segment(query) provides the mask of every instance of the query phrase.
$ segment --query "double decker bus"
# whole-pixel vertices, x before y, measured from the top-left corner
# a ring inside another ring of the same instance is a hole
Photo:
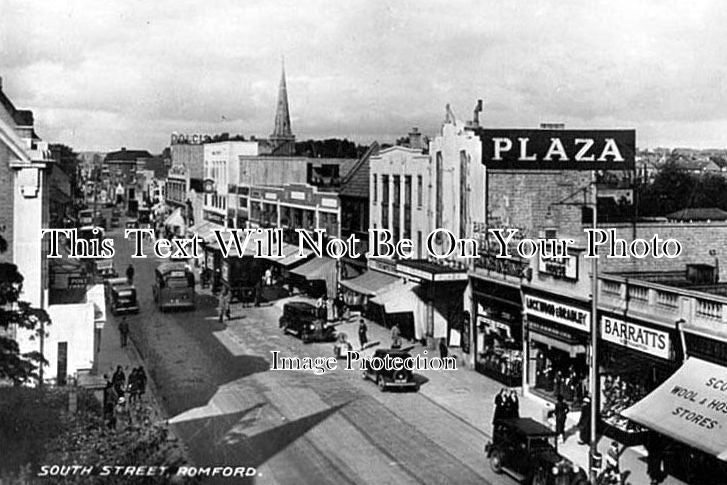
[[[160,264],[155,271],[155,281],[153,285],[153,296],[156,306],[162,311],[169,309],[194,309],[196,306],[195,283],[194,276],[190,268],[185,263],[171,262]]]

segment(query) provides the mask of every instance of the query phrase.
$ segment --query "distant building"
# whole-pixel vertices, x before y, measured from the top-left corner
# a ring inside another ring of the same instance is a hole
[[[292,132],[291,126],[284,66],[283,68],[280,81],[275,119],[274,132],[270,135],[269,140],[272,146],[272,153],[275,155],[295,155],[295,137]]]

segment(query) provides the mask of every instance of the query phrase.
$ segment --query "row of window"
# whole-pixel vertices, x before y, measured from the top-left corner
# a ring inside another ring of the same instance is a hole
[[[404,175],[404,206],[411,206],[412,200],[412,175]],[[385,174],[381,174],[382,196],[382,203],[388,206],[389,196],[389,182],[390,176]],[[401,194],[401,176],[394,174],[391,178],[393,182],[393,188],[394,192],[393,196],[394,204],[398,205]],[[421,208],[423,204],[423,179],[422,175],[417,175],[417,187],[416,191],[417,207]],[[378,175],[374,173],[372,177],[373,197],[372,203],[378,203]]]

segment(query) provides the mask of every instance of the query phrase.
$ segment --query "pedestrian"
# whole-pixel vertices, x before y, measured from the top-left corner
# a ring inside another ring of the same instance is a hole
[[[322,294],[316,302],[316,308],[317,318],[323,318],[323,314],[325,307],[324,297]]]
[[[265,286],[272,286],[273,282],[272,268],[268,267],[265,272],[264,275]]]
[[[392,340],[391,348],[393,349],[397,349],[401,348],[401,335],[400,330],[398,326],[399,325],[395,323],[392,328],[391,333],[391,342]]]
[[[121,366],[119,365],[116,370],[112,377],[112,381],[114,390],[115,390],[118,397],[123,396],[124,392],[124,389],[126,385],[126,376]]]
[[[130,374],[128,378],[128,382],[129,402],[132,403],[137,402],[139,393],[138,386],[138,368],[134,368]]]
[[[586,444],[590,443],[591,439],[591,401],[590,397],[586,396],[583,401],[581,408],[581,415],[578,424],[580,430],[579,441],[580,444]]]
[[[128,322],[126,321],[126,317],[123,317],[121,322],[119,324],[120,342],[121,348],[126,347],[128,342],[129,328]]]
[[[230,299],[228,287],[224,287],[220,295],[219,300],[219,317],[218,322],[222,324],[225,316],[226,316],[229,322],[230,318]]]
[[[648,454],[647,461],[647,473],[651,481],[651,485],[655,485],[660,483],[665,479],[666,475],[664,468],[664,459],[665,443],[659,434],[650,430],[647,435],[646,443],[645,443]]]
[[[137,383],[139,395],[139,399],[143,401],[143,398],[145,393],[147,382],[147,376],[143,366],[139,366],[137,372]]]
[[[135,272],[134,268],[132,264],[129,264],[126,270],[126,275],[128,284],[132,286],[133,282]]]
[[[359,342],[360,344],[360,349],[363,350],[368,343],[367,330],[367,326],[364,319],[360,319],[358,331]]]
[[[565,424],[567,419],[567,415],[569,411],[569,407],[565,402],[562,394],[557,395],[557,401],[555,406],[553,410],[548,413],[548,417],[555,417],[555,430],[558,437],[562,437],[563,442],[564,444],[567,438],[565,434]]]
[[[446,339],[442,338],[441,338],[439,342],[439,346],[440,358],[444,359],[448,357],[448,349],[446,341]]]
[[[502,419],[506,417],[504,412],[505,412],[506,401],[505,396],[505,390],[503,387],[500,392],[495,396],[494,405],[493,421],[493,425]]]
[[[334,307],[335,305],[337,319],[340,320],[344,318],[345,309],[345,305],[341,294],[339,291],[336,296],[334,302]]]
[[[512,419],[516,419],[520,417],[519,412],[519,400],[516,392],[513,388],[508,395],[508,417]]]
[[[254,288],[254,305],[255,307],[259,307],[261,302],[262,296],[262,287],[260,282],[257,282]]]
[[[336,320],[335,315],[335,308],[333,302],[333,300],[331,299],[326,298],[326,321],[332,321]]]

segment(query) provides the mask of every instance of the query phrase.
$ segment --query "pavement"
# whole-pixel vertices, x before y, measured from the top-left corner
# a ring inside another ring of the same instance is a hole
[[[458,359],[457,371],[419,371],[429,381],[421,387],[419,392],[448,412],[470,425],[474,426],[487,436],[491,436],[491,425],[493,417],[495,396],[505,386],[497,381],[466,367],[462,359],[462,353],[452,352]],[[559,452],[584,469],[588,469],[589,446],[579,444],[576,425],[580,418],[580,411],[569,413],[566,425],[566,442],[559,442]],[[625,448],[620,458],[620,466],[622,470],[631,470],[629,481],[632,485],[649,484],[646,460],[647,453],[643,446]],[[521,417],[530,417],[554,429],[554,421],[546,419],[548,410],[553,409],[553,404],[535,395],[525,392],[519,386],[520,406],[519,411]],[[369,342],[379,341],[383,347],[388,347],[390,342],[390,330],[368,319],[363,319],[367,322]],[[357,332],[360,315],[355,314],[345,323],[338,326],[337,331],[346,332],[355,349],[358,343]],[[412,346],[411,355],[433,356],[432,351],[416,342],[407,342],[404,347]],[[315,303],[313,299],[299,295],[275,302],[275,306],[281,311],[284,303],[291,300]],[[613,440],[604,436],[600,441],[598,447],[604,458]],[[669,475],[662,483],[666,485],[677,485],[685,483]],[[434,356],[440,355],[435,351]]]

